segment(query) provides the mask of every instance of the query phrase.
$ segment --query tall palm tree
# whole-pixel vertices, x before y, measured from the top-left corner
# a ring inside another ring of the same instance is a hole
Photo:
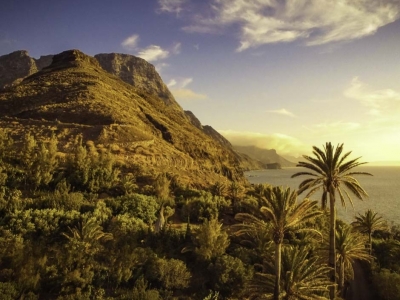
[[[383,220],[381,216],[379,216],[374,212],[370,209],[368,209],[364,214],[360,214],[356,217],[356,221],[355,221],[351,224],[362,233],[367,233],[368,235],[369,254],[371,255],[372,253],[372,234],[377,230],[381,230],[386,229],[386,225],[384,219]]]
[[[330,298],[334,300],[336,292],[336,253],[335,239],[336,223],[336,213],[335,209],[336,199],[336,191],[339,196],[342,205],[346,206],[346,199],[353,205],[352,199],[348,191],[354,195],[359,199],[368,196],[366,192],[359,183],[353,176],[356,175],[371,175],[370,173],[364,172],[356,172],[351,169],[366,163],[358,162],[359,158],[346,161],[346,160],[352,152],[348,152],[342,155],[343,149],[343,144],[339,144],[336,148],[328,141],[323,150],[313,145],[313,153],[314,157],[304,155],[305,162],[302,161],[297,164],[298,167],[303,167],[311,171],[302,171],[294,174],[292,177],[303,176],[310,176],[300,183],[298,193],[300,194],[307,190],[310,190],[306,196],[307,198],[318,190],[322,189],[321,207],[325,210],[329,195],[330,220],[329,243],[329,265],[332,269],[331,277],[332,285],[330,293]]]
[[[346,274],[347,273],[350,279],[354,279],[354,275],[353,264],[358,260],[369,261],[373,258],[368,254],[368,252],[365,247],[366,237],[357,232],[352,231],[352,227],[348,225],[343,223],[337,227],[335,238],[336,244],[336,250],[339,273],[339,289],[343,297],[344,291],[344,286]]]
[[[280,298],[281,259],[282,246],[285,233],[291,230],[295,230],[302,231],[309,230],[313,231],[313,229],[302,227],[306,222],[321,214],[321,211],[317,209],[317,202],[306,199],[299,203],[297,203],[297,191],[291,191],[290,188],[274,187],[272,189],[268,189],[265,194],[265,205],[260,208],[262,219],[256,217],[252,215],[244,213],[240,213],[235,216],[236,219],[245,223],[238,226],[242,226],[244,232],[248,229],[250,224],[265,226],[266,222],[270,222],[272,234],[272,238],[275,244],[275,274],[274,299],[277,300]]]
[[[283,300],[289,300],[296,299],[301,300],[318,299],[320,300],[327,299],[328,289],[331,283],[328,276],[330,269],[326,264],[320,263],[320,258],[316,256],[311,256],[309,247],[295,247],[290,245],[284,247],[282,251],[281,286],[281,294]],[[267,263],[263,268],[264,273],[256,273],[253,279],[249,285],[249,292],[255,296],[265,295],[269,299],[274,286],[275,276],[268,273],[271,269],[272,265]]]

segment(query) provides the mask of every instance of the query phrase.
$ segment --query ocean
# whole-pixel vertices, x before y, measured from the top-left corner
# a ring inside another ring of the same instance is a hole
[[[360,213],[364,213],[367,209],[371,209],[379,214],[387,221],[389,225],[400,225],[400,166],[361,166],[353,170],[363,172],[369,172],[374,176],[356,175],[355,177],[370,196],[361,201],[354,196],[353,198],[354,209],[349,201],[346,204],[346,208],[342,207],[340,199],[336,199],[337,217],[348,223],[354,221],[354,217]],[[268,183],[273,185],[290,187],[292,189],[297,189],[301,181],[307,178],[306,176],[291,178],[292,175],[305,169],[293,167],[294,168],[285,168],[278,170],[262,170],[250,171],[245,173],[246,177],[250,183]],[[317,192],[310,199],[320,201],[321,197],[321,192]],[[302,200],[303,194],[298,197]]]

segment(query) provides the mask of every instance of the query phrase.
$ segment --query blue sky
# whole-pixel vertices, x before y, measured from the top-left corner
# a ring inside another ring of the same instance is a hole
[[[182,107],[193,112],[203,124],[211,125],[234,143],[244,145],[248,144],[277,149],[279,153],[296,156],[310,152],[312,145],[321,146],[328,141],[345,144],[345,148],[367,161],[399,161],[400,143],[400,0],[138,0],[56,0],[2,0],[0,14],[0,55],[21,49],[28,50],[32,57],[57,53],[69,49],[78,49],[90,55],[113,52],[126,53],[142,57],[154,64]]]

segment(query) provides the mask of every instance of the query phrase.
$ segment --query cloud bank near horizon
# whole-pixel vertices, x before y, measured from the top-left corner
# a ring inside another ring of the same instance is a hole
[[[293,137],[286,135],[277,133],[273,134],[266,134],[254,132],[239,131],[227,130],[218,130],[218,132],[224,136],[232,145],[245,146],[255,146],[259,148],[266,149],[275,149],[279,155],[288,155],[298,157],[311,151],[311,147],[309,147],[299,140]]]

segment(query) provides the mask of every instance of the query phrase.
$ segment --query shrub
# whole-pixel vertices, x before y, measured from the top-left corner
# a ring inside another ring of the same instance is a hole
[[[380,299],[385,300],[400,300],[400,274],[393,273],[386,269],[382,269],[379,273],[373,273],[373,281],[376,288],[374,289],[379,293]]]
[[[127,214],[133,217],[143,220],[145,223],[150,224],[154,223],[156,219],[156,213],[160,206],[157,201],[155,197],[138,194],[131,194],[115,198],[113,201],[107,201],[108,204],[112,206],[114,210],[114,214]]]

